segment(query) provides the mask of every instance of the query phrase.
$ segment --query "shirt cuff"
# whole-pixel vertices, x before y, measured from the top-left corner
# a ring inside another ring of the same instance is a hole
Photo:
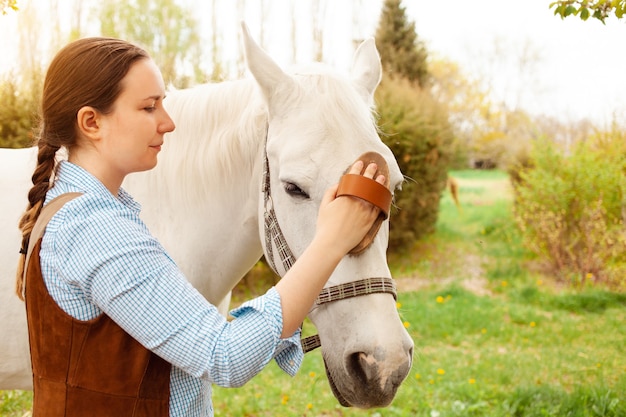
[[[272,287],[262,296],[251,300],[243,304],[230,312],[231,316],[236,317],[241,316],[245,310],[252,309],[257,310],[267,317],[267,323],[273,328],[267,330],[277,333],[273,356],[280,368],[292,377],[296,374],[302,363],[304,356],[301,343],[301,330],[299,329],[290,337],[282,339],[280,337],[283,325],[281,300],[280,295],[276,289]]]
[[[301,330],[299,329],[290,337],[285,339],[281,339],[281,342],[278,347],[275,355],[275,359],[279,367],[285,372],[291,376],[294,376],[300,367],[304,358],[304,354],[301,343]]]

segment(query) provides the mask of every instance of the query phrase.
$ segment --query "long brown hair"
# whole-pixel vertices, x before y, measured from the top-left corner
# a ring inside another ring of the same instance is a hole
[[[63,146],[70,152],[77,142],[77,113],[83,106],[90,106],[103,113],[109,113],[122,89],[121,82],[133,64],[139,60],[150,58],[145,50],[126,41],[111,38],[95,37],[81,39],[70,43],[59,51],[51,62],[45,77],[41,105],[39,130],[36,142],[38,149],[37,165],[32,176],[33,185],[28,194],[28,205],[19,222],[19,227],[22,232],[22,244],[16,278],[16,293],[23,300],[25,260],[31,233],[42,208],[47,191],[51,188],[51,182],[57,166],[56,153]]]

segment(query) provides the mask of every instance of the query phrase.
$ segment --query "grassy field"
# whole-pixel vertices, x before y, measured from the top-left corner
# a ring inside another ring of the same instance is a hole
[[[260,417],[279,416],[416,416],[433,417],[456,416],[503,416],[520,417],[569,416],[573,417],[626,416],[626,294],[613,293],[599,288],[588,288],[574,292],[538,272],[533,260],[520,246],[520,238],[510,216],[511,200],[507,177],[502,172],[452,172],[459,184],[461,205],[457,208],[447,192],[442,200],[437,232],[403,254],[392,254],[389,259],[400,290],[398,309],[416,345],[413,368],[393,403],[386,409],[358,410],[340,407],[330,392],[319,351],[308,354],[298,375],[294,379],[282,374],[273,363],[243,388],[235,389],[216,388],[213,397],[216,415]],[[28,415],[30,392],[0,392],[0,415],[14,417]],[[304,334],[312,334],[315,330],[307,323]]]

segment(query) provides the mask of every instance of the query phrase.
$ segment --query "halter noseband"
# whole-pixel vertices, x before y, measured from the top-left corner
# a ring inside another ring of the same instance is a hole
[[[273,271],[280,276],[274,260],[274,252],[273,247],[275,246],[282,263],[285,273],[292,267],[296,259],[288,245],[278,222],[273,206],[271,195],[269,161],[265,149],[262,190],[264,194],[264,225],[265,243],[267,254],[266,258]],[[373,277],[359,280],[325,288],[320,293],[312,310],[323,304],[359,296],[377,293],[388,293],[393,295],[394,299],[398,299],[394,279],[385,277]],[[321,342],[318,334],[301,339],[304,354],[321,346]]]

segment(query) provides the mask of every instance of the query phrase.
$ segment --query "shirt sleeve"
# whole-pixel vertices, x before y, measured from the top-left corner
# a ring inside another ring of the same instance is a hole
[[[143,345],[182,370],[198,378],[204,378],[218,385],[232,387],[242,385],[258,373],[274,358],[285,372],[294,375],[303,359],[298,330],[291,338],[281,339],[282,325],[282,309],[278,292],[273,287],[264,295],[248,302],[232,311],[233,320],[227,321],[186,279],[162,247],[139,220],[126,213],[107,210],[98,210],[86,216],[69,212],[54,241],[58,272],[71,288],[79,289],[80,293]]]

